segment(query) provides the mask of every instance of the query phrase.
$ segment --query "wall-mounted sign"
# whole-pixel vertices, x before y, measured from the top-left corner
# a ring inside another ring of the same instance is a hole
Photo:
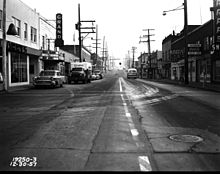
[[[191,56],[202,55],[201,46],[203,45],[199,44],[188,44],[188,55]]]
[[[55,47],[62,47],[64,44],[63,37],[63,33],[62,26],[63,28],[62,21],[62,14],[58,13],[57,15],[56,13],[56,34]]]
[[[8,41],[7,44],[7,51],[15,52],[20,53],[27,54],[27,47],[22,45],[21,45],[11,42]]]
[[[215,43],[216,47],[215,50],[219,50],[220,40],[220,0],[212,0],[214,1],[213,5],[214,5],[213,11],[214,9],[214,13],[215,27]]]

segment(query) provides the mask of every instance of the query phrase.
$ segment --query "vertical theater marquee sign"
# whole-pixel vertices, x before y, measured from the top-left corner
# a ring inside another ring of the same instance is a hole
[[[56,34],[55,47],[62,47],[64,45],[63,36],[63,32],[62,27],[63,29],[62,19],[62,15],[63,14],[59,13],[57,14],[56,15]]]
[[[213,4],[214,8],[213,7],[214,15],[214,22],[215,20],[214,24],[215,22],[214,27],[215,25],[214,29],[215,43],[215,50],[218,50],[219,52],[220,48],[220,0],[213,0]]]

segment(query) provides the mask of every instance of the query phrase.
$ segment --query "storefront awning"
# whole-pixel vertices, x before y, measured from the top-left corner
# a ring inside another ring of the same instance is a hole
[[[42,50],[32,49],[34,48],[27,47],[27,54],[38,56],[38,57],[41,56],[42,52]]]

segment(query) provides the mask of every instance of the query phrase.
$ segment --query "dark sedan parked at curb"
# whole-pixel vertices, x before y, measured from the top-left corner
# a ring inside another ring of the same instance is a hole
[[[104,77],[103,73],[99,70],[95,70],[94,73],[97,77],[97,79],[103,79]]]
[[[61,75],[61,72],[57,70],[44,70],[40,72],[39,76],[34,77],[34,79],[33,83],[34,87],[43,86],[54,87],[52,88],[58,87],[62,87],[65,82],[65,76]]]

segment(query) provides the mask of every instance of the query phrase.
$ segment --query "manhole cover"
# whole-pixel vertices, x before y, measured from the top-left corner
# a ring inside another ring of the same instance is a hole
[[[199,137],[200,136],[188,135],[173,135],[169,136],[170,139],[175,141],[182,142],[190,142],[194,143],[203,141],[203,138]]]

